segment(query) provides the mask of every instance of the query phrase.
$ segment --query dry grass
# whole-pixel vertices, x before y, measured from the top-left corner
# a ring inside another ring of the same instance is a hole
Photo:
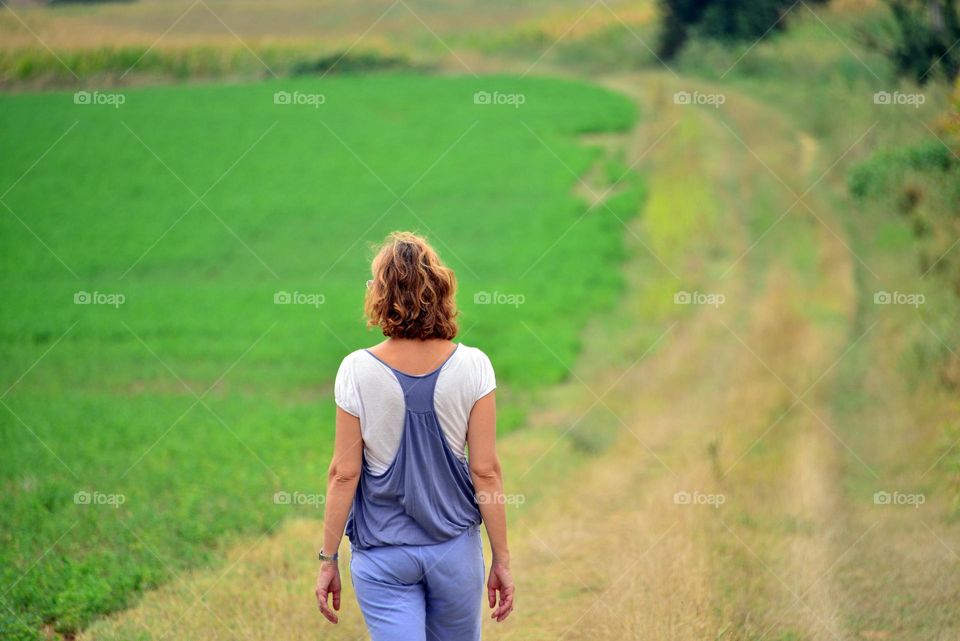
[[[444,5],[418,0],[409,0],[395,6],[393,0],[377,0],[361,3],[312,2],[308,0],[285,0],[266,3],[228,0],[171,0],[140,0],[134,3],[107,3],[93,7],[47,8],[31,2],[11,2],[9,11],[0,12],[0,32],[3,36],[3,50],[37,45],[37,37],[55,50],[113,46],[153,45],[159,41],[169,46],[234,46],[239,39],[251,45],[271,42],[302,43],[337,40],[352,42],[362,35],[404,42],[431,37],[429,30],[421,24],[420,19],[439,35],[498,29],[510,24],[522,29],[537,29],[555,39],[565,32],[572,22],[592,4],[584,0],[556,0],[546,9],[525,3],[496,2],[480,4],[464,1]],[[609,11],[598,8],[589,12],[575,29],[574,36],[591,34],[608,26],[616,19]],[[630,22],[649,19],[652,4],[610,1],[610,5],[621,19]]]
[[[548,5],[502,2],[478,4],[462,0],[452,6],[417,0],[378,0],[374,3],[313,3],[302,0],[262,3],[227,0],[176,1],[141,0],[133,3],[107,3],[81,7],[47,7],[37,3],[15,2],[0,12],[0,86],[27,89],[80,85],[107,86],[218,78],[240,79],[289,74],[298,63],[350,53],[355,57],[391,58],[413,67],[454,66],[458,72],[481,73],[500,69],[474,51],[531,43],[544,52],[555,43],[586,38],[622,24],[637,26],[651,22],[655,4],[649,0],[609,0],[605,5],[593,5],[585,0],[555,0]]]
[[[100,622],[82,635],[81,639],[238,639],[249,638],[272,639],[313,639],[323,624],[312,595],[316,566],[313,549],[323,527],[318,520],[297,519],[287,521],[276,534],[238,545],[227,553],[223,567],[182,576],[145,598],[140,605],[117,617]],[[364,628],[355,600],[347,597],[342,606],[343,619],[337,630],[340,639],[363,638]]]

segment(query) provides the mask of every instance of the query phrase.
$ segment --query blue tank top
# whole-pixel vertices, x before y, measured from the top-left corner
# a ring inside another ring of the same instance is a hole
[[[360,549],[391,545],[428,545],[447,541],[470,527],[481,524],[481,517],[475,498],[475,491],[467,463],[456,456],[450,448],[439,424],[434,405],[435,386],[443,365],[427,375],[415,376],[401,372],[391,367],[367,350],[370,355],[380,361],[394,373],[403,391],[405,406],[403,430],[396,455],[386,471],[378,475],[372,474],[364,463],[350,515],[346,527],[346,533],[353,548]]]

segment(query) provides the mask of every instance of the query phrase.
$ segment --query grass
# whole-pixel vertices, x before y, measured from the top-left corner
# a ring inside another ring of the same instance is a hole
[[[960,337],[955,320],[960,312],[960,263],[955,250],[960,182],[960,164],[946,144],[958,145],[952,136],[940,132],[946,142],[932,138],[919,143],[881,149],[856,165],[849,174],[849,187],[856,204],[858,217],[853,223],[866,240],[860,249],[873,269],[881,274],[882,282],[864,276],[871,286],[863,303],[864,323],[883,321],[886,329],[877,340],[903,378],[902,384],[913,399],[905,410],[892,403],[892,410],[909,411],[924,416],[917,429],[922,436],[902,445],[911,459],[925,462],[924,491],[948,497],[952,504],[951,519],[960,518],[960,489],[956,443],[960,435],[952,418],[956,410],[955,393],[960,387],[960,358],[956,355]],[[844,371],[848,388],[860,388],[880,378],[866,363],[855,361]],[[877,307],[870,296],[879,290],[924,297],[918,307],[896,305]],[[876,407],[848,407],[849,414],[864,424],[875,420]],[[900,472],[898,482],[910,486],[918,480]]]
[[[459,78],[378,75],[185,88],[125,90],[123,106],[77,105],[69,93],[1,97],[6,214],[0,219],[1,292],[9,302],[0,316],[2,469],[3,615],[3,638],[34,638],[42,622],[70,634],[98,615],[126,607],[139,591],[157,586],[182,569],[209,562],[235,537],[271,531],[288,515],[317,514],[316,507],[275,505],[274,491],[320,494],[330,443],[330,380],[342,355],[379,339],[362,328],[360,306],[368,271],[368,245],[395,228],[414,228],[430,237],[461,277],[462,339],[489,351],[507,394],[525,395],[564,378],[586,319],[611,305],[622,285],[615,266],[623,257],[621,222],[603,208],[589,213],[572,192],[575,176],[604,161],[602,148],[580,145],[582,134],[628,129],[636,115],[630,102],[614,93],[577,83],[504,77]],[[631,176],[610,206],[622,220],[634,214],[641,194]],[[522,108],[473,104],[473,93],[480,90],[525,94]],[[321,107],[274,104],[277,91],[325,97]],[[275,293],[284,291],[322,296],[322,305],[274,305]],[[123,295],[121,306],[74,304],[79,291]],[[524,295],[520,306],[474,304],[482,291]],[[120,506],[77,504],[77,492],[87,492]],[[516,427],[523,417],[514,411],[505,428]],[[505,325],[531,330],[505,332]]]
[[[286,0],[263,5],[222,0],[206,0],[200,4],[188,0],[139,0],[135,2],[45,6],[16,3],[0,13],[0,86],[17,87],[131,84],[148,80],[182,81],[203,78],[254,78],[283,75],[316,59],[349,53],[342,66],[352,59],[368,68],[372,57],[377,66],[419,64],[407,58],[415,51],[433,58],[448,54],[447,44],[457,42],[467,33],[471,42],[489,40],[494,33],[499,44],[505,24],[511,32],[534,29],[547,44],[561,37],[567,24],[591,6],[584,0],[521,1],[494,0],[480,4],[467,0],[439,3],[428,0],[378,0],[357,5]],[[594,8],[582,26],[586,30],[616,20],[606,9]],[[632,0],[611,0],[608,4],[628,20],[637,13]],[[649,15],[650,3],[644,2],[642,11]]]
[[[827,26],[809,16],[798,16],[785,35],[760,44],[731,69],[740,53],[698,42],[684,54],[678,71],[713,81],[723,75],[728,86],[774,107],[819,143],[819,166],[799,188],[799,194],[818,178],[814,212],[834,211],[833,233],[843,234],[856,287],[853,318],[845,324],[846,348],[837,354],[832,383],[818,386],[826,407],[818,412],[834,427],[836,438],[844,443],[824,466],[833,479],[830,503],[844,506],[838,521],[846,532],[826,560],[837,561],[832,596],[821,597],[845,615],[841,626],[862,636],[916,638],[950,635],[957,623],[950,602],[956,600],[956,583],[949,580],[952,553],[916,551],[914,541],[936,529],[944,538],[956,516],[956,431],[949,418],[956,413],[955,384],[948,375],[957,368],[955,319],[960,301],[956,296],[954,263],[947,255],[938,273],[926,271],[956,238],[956,167],[949,152],[930,132],[941,131],[937,124],[946,106],[947,87],[933,83],[921,89],[896,80],[883,57],[861,45],[857,30],[875,28],[883,9],[822,14]],[[922,516],[873,505],[872,493],[886,489],[924,493],[929,504]],[[781,576],[794,577],[794,570],[781,569],[783,539],[764,527],[744,539]],[[773,475],[767,466],[780,467],[794,444],[788,439],[774,441],[787,451],[759,450],[750,459],[758,485]],[[920,110],[873,104],[876,91],[924,92],[926,103]],[[874,293],[882,291],[924,294],[927,302],[919,308],[874,304]],[[821,253],[816,264],[798,255],[797,274],[820,272],[830,262]],[[832,322],[817,321],[821,334],[837,336]],[[776,431],[786,431],[798,417],[789,414]],[[752,611],[763,596],[745,602]],[[830,535],[832,524],[819,524],[818,528]],[[771,505],[762,512],[775,515],[778,508]],[[758,155],[769,164],[770,156],[761,149]],[[813,590],[820,582],[799,582]],[[786,505],[795,488],[787,486]],[[803,551],[805,536],[795,542]]]
[[[269,5],[239,4],[230,0],[207,0],[197,5],[189,0],[138,0],[132,3],[102,3],[95,6],[32,6],[28,3],[12,2],[12,8],[29,29],[10,12],[0,13],[0,30],[9,46],[36,43],[30,31],[59,50],[123,42],[150,45],[162,38],[164,42],[208,42],[212,40],[237,41],[231,32],[249,43],[269,39],[321,41],[339,37],[355,39],[380,18],[371,35],[383,35],[393,39],[416,39],[430,34],[417,17],[442,36],[465,27],[495,28],[507,21],[519,21],[542,16],[545,6],[541,0],[494,0],[481,4],[466,0],[439,3],[428,0],[405,0],[404,4],[395,6],[390,0],[373,0],[361,6],[330,3],[319,5],[308,0],[279,0]],[[547,9],[568,13],[586,9],[590,3],[583,0],[551,0]]]
[[[399,48],[376,44],[357,49],[312,43],[264,43],[254,49],[235,43],[156,47],[145,44],[121,45],[106,45],[57,53],[32,45],[16,49],[0,50],[0,85],[14,87],[35,85],[44,86],[107,86],[127,83],[136,78],[165,79],[175,81],[240,77],[251,79],[295,75],[341,73],[365,71],[415,69],[421,64]]]

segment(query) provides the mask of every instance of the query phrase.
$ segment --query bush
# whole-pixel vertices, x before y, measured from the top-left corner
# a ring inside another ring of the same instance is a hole
[[[165,49],[136,45],[103,47],[61,51],[56,54],[37,46],[0,50],[0,86],[13,86],[20,83],[40,81],[49,85],[76,86],[77,81],[70,69],[82,78],[101,77],[109,84],[112,78],[117,83],[125,82],[130,71],[179,80],[190,78],[215,78],[231,75],[262,77],[268,75],[264,65],[278,75],[301,75],[322,74],[332,70],[336,72],[362,72],[414,68],[414,64],[404,54],[372,49],[348,52],[321,50],[314,46],[265,44],[257,47],[255,57],[241,46],[195,46]]]
[[[901,184],[899,178],[905,170],[928,171],[949,171],[957,162],[950,150],[938,141],[934,140],[914,147],[900,148],[880,153],[854,167],[848,177],[848,187],[853,195],[859,198],[864,198],[888,194]]]
[[[347,52],[334,53],[311,59],[302,60],[293,64],[290,73],[295,76],[319,74],[325,74],[329,72],[347,73],[351,72],[356,73],[402,69],[412,68],[411,62],[405,57],[371,51],[347,55]]]
[[[784,29],[785,15],[795,4],[786,0],[659,0],[663,19],[660,36],[659,53],[663,58],[672,58],[680,51],[689,36],[732,42],[746,40],[757,40],[770,32]]]
[[[75,4],[95,4],[118,3],[131,3],[136,0],[47,0],[46,4],[51,6]],[[1,1],[0,4],[4,4]]]

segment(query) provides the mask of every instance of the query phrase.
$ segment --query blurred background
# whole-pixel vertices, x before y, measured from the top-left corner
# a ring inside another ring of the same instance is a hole
[[[507,623],[485,630],[490,639],[848,640],[960,638],[960,315],[960,16],[954,0],[446,0],[339,2],[210,0],[0,2],[0,483],[0,639],[52,639],[360,639],[366,635],[349,586],[339,627],[321,621],[312,594],[333,425],[332,381],[341,357],[382,338],[364,327],[361,308],[373,245],[395,228],[422,232],[458,274],[462,341],[487,351],[498,372],[499,426],[519,607]]]

